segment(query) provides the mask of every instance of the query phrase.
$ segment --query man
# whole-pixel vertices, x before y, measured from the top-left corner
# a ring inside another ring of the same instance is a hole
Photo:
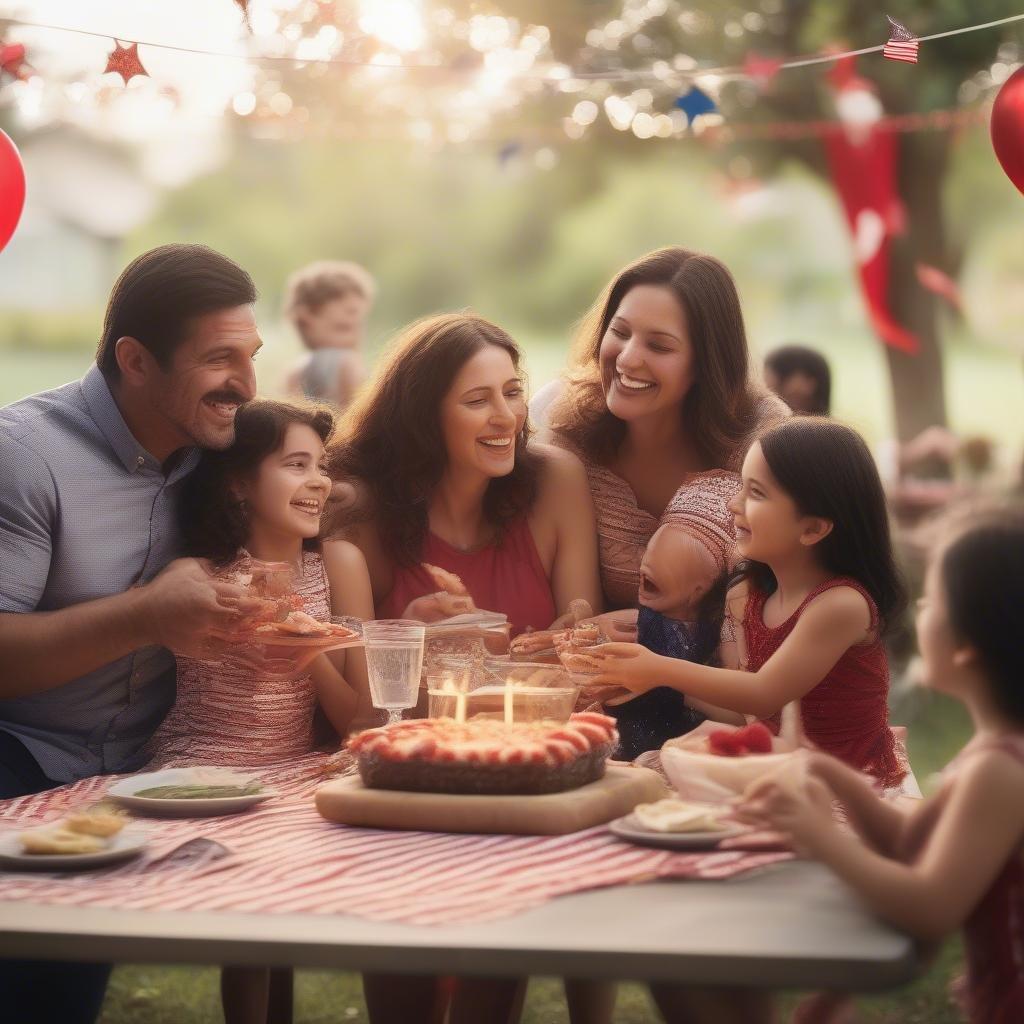
[[[261,345],[252,309],[256,296],[251,278],[232,261],[201,245],[165,245],[141,256],[126,268],[112,290],[95,363],[81,380],[0,409],[0,799],[25,795],[88,776],[139,769],[142,747],[172,705],[176,686],[173,652],[199,654],[215,629],[230,627],[247,608],[243,590],[214,580],[198,561],[180,558],[177,507],[181,485],[205,448],[224,449],[234,441],[234,411],[256,394],[252,361]],[[12,1020],[91,1021],[99,1013],[110,965],[0,962],[0,991]]]

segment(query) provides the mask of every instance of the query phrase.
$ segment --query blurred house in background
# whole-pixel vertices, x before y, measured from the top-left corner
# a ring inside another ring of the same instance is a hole
[[[120,245],[125,236],[152,217],[161,193],[141,175],[131,150],[103,142],[72,127],[56,125],[18,140],[29,184],[25,210],[17,233],[0,256],[0,307],[9,310],[62,310],[102,305],[123,261]]]

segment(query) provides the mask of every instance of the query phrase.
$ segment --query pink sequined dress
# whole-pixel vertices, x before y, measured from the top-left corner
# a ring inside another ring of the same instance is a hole
[[[246,766],[265,765],[308,753],[314,748],[313,723],[316,700],[314,684],[309,674],[288,680],[261,678],[243,670],[187,657],[178,657],[176,702],[146,747],[151,755],[150,769],[190,765]],[[304,550],[302,578],[295,585],[306,612],[321,621],[330,616],[330,588],[320,553]]]

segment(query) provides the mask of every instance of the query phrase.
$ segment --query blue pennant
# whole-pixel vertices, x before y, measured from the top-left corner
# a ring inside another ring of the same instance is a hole
[[[694,85],[687,93],[681,96],[675,101],[674,105],[685,113],[691,126],[696,118],[703,115],[715,112],[717,108],[716,104],[707,94]]]

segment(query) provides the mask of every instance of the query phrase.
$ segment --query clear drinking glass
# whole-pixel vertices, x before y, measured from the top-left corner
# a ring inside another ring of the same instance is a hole
[[[363,624],[364,647],[372,702],[374,707],[388,711],[388,725],[401,721],[401,711],[413,707],[417,704],[424,646],[424,623],[407,620],[370,620]]]

